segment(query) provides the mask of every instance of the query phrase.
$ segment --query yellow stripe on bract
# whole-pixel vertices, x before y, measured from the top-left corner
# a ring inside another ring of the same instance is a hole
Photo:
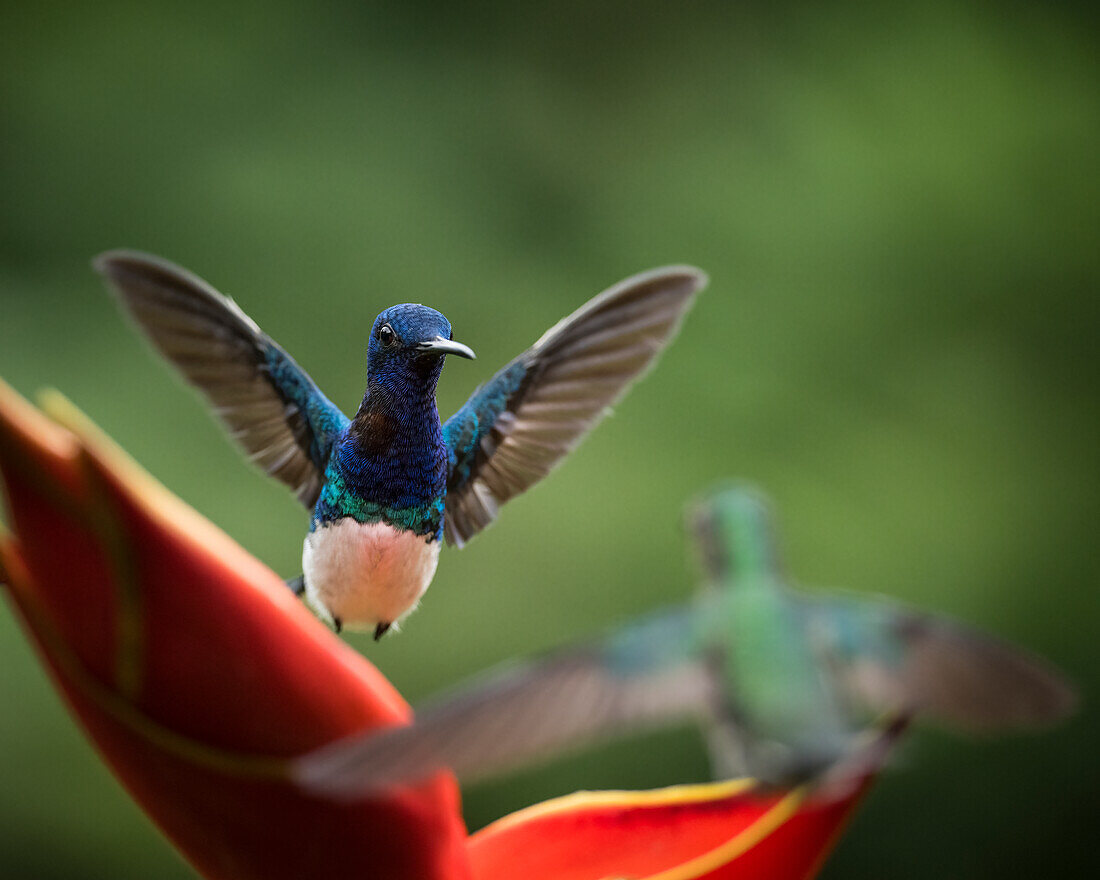
[[[107,465],[136,496],[161,512],[174,516],[178,511],[170,508],[177,507],[185,508],[188,514],[195,515],[193,511],[181,502],[164,486],[145,470],[89,417],[57,389],[47,388],[39,391],[36,396],[40,409],[55,423],[69,430],[95,458]]]
[[[68,431],[62,430],[47,418],[9,385],[0,378],[0,423],[7,422],[17,431],[34,438],[36,443],[58,458],[71,458],[76,453],[76,440]]]
[[[807,789],[803,786],[796,789],[784,797],[751,825],[720,846],[679,866],[639,879],[644,880],[693,880],[706,875],[729,863],[754,847],[771,834],[795,814],[805,798]]]
[[[477,832],[475,837],[557,814],[607,807],[640,808],[716,801],[742,793],[757,783],[754,779],[744,778],[713,783],[673,786],[660,789],[639,791],[581,791],[551,800],[517,811],[494,822]]]
[[[42,463],[32,450],[36,450],[73,468],[79,452],[79,445],[75,436],[46,418],[0,379],[0,455],[15,463],[25,475],[36,475],[35,489],[51,503],[68,515],[83,522],[82,501],[74,496],[73,487],[63,485],[57,475],[44,468]]]
[[[854,804],[851,804],[832,832],[812,863],[803,876],[802,880],[809,880],[817,876],[827,858],[847,828],[855,813]]]

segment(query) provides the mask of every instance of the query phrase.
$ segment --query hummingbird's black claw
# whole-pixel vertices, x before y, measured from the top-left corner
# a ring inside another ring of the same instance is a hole
[[[377,641],[388,631],[391,626],[391,623],[378,623],[374,633],[374,640]]]
[[[304,575],[300,575],[296,577],[288,580],[286,582],[287,587],[297,596],[301,596],[305,591],[305,582]]]
[[[342,632],[342,620],[338,617],[332,617],[334,631],[338,634]]]

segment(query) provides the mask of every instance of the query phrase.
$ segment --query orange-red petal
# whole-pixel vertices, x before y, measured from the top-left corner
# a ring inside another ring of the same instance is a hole
[[[865,775],[842,787],[813,793],[798,789],[787,792],[766,792],[747,780],[637,792],[583,792],[523,810],[494,823],[471,837],[469,848],[475,879],[490,880],[512,876],[535,880],[606,880],[613,877],[645,880],[801,880],[814,876],[870,781]]]

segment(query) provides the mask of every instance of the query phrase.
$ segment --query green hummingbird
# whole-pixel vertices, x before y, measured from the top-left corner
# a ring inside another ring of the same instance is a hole
[[[437,697],[418,709],[414,725],[339,741],[299,759],[294,774],[303,787],[335,797],[355,797],[447,767],[469,782],[632,731],[697,720],[704,725],[717,776],[748,775],[780,785],[816,777],[852,753],[859,737],[878,720],[922,716],[960,730],[978,733],[1042,727],[1065,717],[1075,705],[1074,691],[1061,674],[1039,657],[945,617],[919,612],[883,598],[801,592],[789,585],[780,564],[765,500],[751,488],[723,487],[688,508],[688,520],[706,576],[694,603],[654,613],[594,640],[499,669]]]

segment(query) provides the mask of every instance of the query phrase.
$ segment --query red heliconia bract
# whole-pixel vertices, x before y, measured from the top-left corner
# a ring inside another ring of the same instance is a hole
[[[384,677],[312,618],[271,571],[111,451],[109,443],[85,439],[54,425],[5,389],[0,410],[0,466],[7,489],[14,538],[4,542],[4,563],[15,601],[58,686],[117,777],[201,874],[213,880],[306,878],[323,866],[326,878],[407,877],[470,878],[457,787],[449,774],[352,804],[327,802],[301,793],[286,777],[286,760],[351,732],[409,722],[410,709]]]
[[[628,877],[640,880],[762,880],[766,878],[808,878],[814,875],[870,780],[858,779],[846,784],[841,795],[817,796],[800,789],[770,794],[757,789],[747,780],[692,786],[680,786],[652,792],[586,792],[532,807],[492,824],[470,838],[470,852],[476,877],[522,876],[528,880],[600,880],[611,877]]]

